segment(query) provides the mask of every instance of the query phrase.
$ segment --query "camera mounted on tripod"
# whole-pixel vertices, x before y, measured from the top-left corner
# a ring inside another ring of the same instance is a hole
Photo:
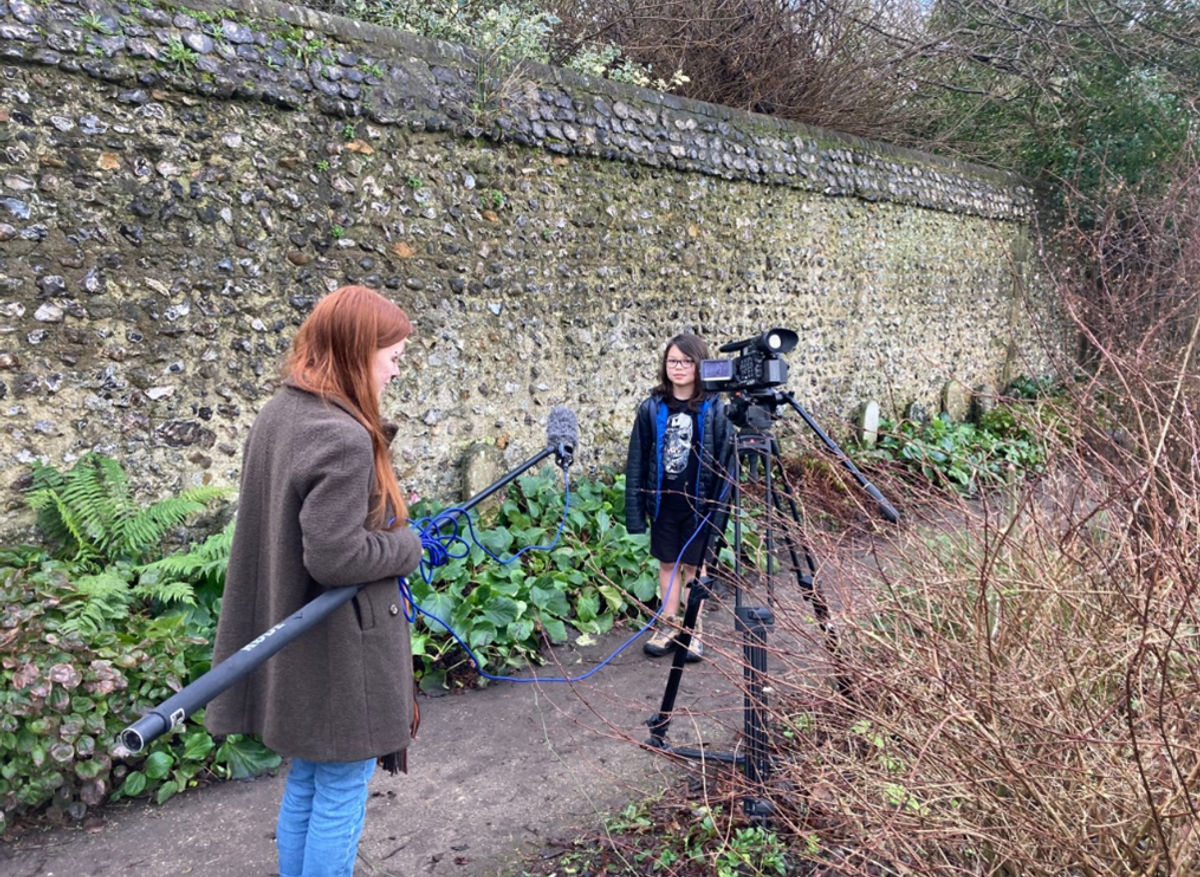
[[[743,351],[737,358],[702,360],[699,365],[699,376],[702,387],[708,392],[726,392],[732,394],[727,414],[733,425],[743,428],[766,429],[777,416],[776,409],[783,402],[775,388],[787,381],[789,373],[788,365],[781,355],[793,349],[798,342],[797,332],[776,327],[754,337],[722,345],[718,352],[727,353]]]
[[[731,513],[721,516],[733,520],[733,574],[736,628],[742,635],[745,688],[744,707],[744,751],[720,754],[707,747],[674,747],[666,741],[684,666],[704,598],[710,594],[707,575],[692,580],[671,669],[659,711],[646,720],[650,730],[647,746],[704,762],[722,761],[742,766],[752,791],[743,799],[743,812],[763,826],[776,810],[766,787],[772,770],[767,721],[767,633],[774,621],[773,608],[776,564],[782,559],[776,548],[784,547],[801,596],[809,602],[829,652],[838,663],[838,638],[827,603],[817,583],[817,562],[807,547],[792,538],[804,530],[797,499],[780,459],[780,446],[770,428],[785,404],[797,413],[875,501],[888,521],[899,521],[899,514],[785,388],[780,388],[788,379],[789,369],[782,356],[798,344],[797,332],[776,327],[759,335],[718,347],[720,353],[740,353],[733,359],[704,359],[699,364],[699,379],[704,391],[731,394],[724,414],[737,430],[717,465],[727,477],[715,479],[712,501]],[[760,480],[752,494],[768,512],[759,518],[761,544],[765,550],[765,606],[744,605],[739,582],[745,558],[749,569],[758,571],[757,561],[746,557],[741,539],[741,501],[743,482]],[[712,531],[703,529],[703,557],[710,558]],[[849,678],[839,672],[836,681],[839,692],[850,694]],[[716,538],[724,540],[724,523],[714,525]],[[788,517],[793,526],[776,529]]]
[[[725,344],[718,349],[722,353],[745,352],[733,359],[714,359],[702,360],[699,365],[699,377],[705,391],[754,394],[785,383],[790,370],[781,355],[793,349],[799,341],[797,333],[788,329],[774,328],[754,337]]]

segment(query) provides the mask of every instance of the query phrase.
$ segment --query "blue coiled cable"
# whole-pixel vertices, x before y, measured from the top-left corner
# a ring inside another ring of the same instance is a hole
[[[549,545],[524,547],[507,559],[499,558],[478,540],[469,513],[464,509],[453,507],[434,516],[419,519],[409,524],[418,532],[423,550],[419,569],[425,584],[432,584],[435,569],[454,559],[468,556],[472,543],[499,564],[510,564],[530,550],[550,551],[556,546],[566,523],[570,507],[570,488],[567,470],[563,467],[564,510],[554,538]],[[660,618],[661,608],[653,613],[647,622],[597,665],[579,676],[555,677],[519,677],[491,674],[482,669],[482,662],[449,623],[417,604],[405,578],[398,579],[400,593],[405,605],[405,617],[413,624],[421,614],[441,625],[466,652],[479,675],[490,680],[520,683],[575,683],[585,680],[605,667],[621,654]],[[680,557],[703,530],[711,517],[711,511],[701,521],[680,551]],[[671,580],[664,603],[677,582],[679,563],[678,559],[673,568]],[[461,533],[459,519],[465,519],[469,542]],[[719,502],[730,487],[727,483]]]

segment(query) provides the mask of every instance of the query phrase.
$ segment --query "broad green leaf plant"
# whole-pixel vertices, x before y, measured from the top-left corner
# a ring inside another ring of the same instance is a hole
[[[544,645],[565,642],[571,632],[584,636],[607,633],[619,620],[640,617],[657,595],[657,574],[650,567],[646,535],[629,535],[623,526],[624,480],[619,476],[612,484],[583,480],[572,482],[569,512],[558,543],[551,552],[530,551],[506,563],[525,546],[550,546],[563,515],[564,497],[562,478],[549,468],[518,479],[497,510],[474,524],[479,544],[471,544],[464,524],[461,529],[467,541],[452,552],[459,555],[437,570],[429,583],[417,575],[409,579],[415,601],[422,609],[450,625],[470,647],[487,672],[499,673],[540,661]],[[459,685],[473,679],[469,656],[442,625],[422,614],[413,631],[413,648],[425,688]],[[423,502],[414,508],[416,518],[433,513]]]

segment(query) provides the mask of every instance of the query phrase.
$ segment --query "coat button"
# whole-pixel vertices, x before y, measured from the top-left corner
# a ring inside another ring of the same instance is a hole
[[[392,604],[389,608],[389,613],[393,616],[398,615],[400,610],[396,604]]]

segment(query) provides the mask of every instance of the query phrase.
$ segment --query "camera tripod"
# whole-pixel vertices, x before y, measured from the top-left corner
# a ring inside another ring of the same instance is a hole
[[[729,502],[711,496],[709,505],[722,517],[725,507],[732,513],[734,524],[733,548],[734,564],[735,630],[741,634],[745,685],[743,703],[745,754],[713,752],[706,749],[670,746],[666,739],[689,647],[703,601],[711,595],[711,576],[698,576],[690,582],[686,608],[659,712],[646,720],[651,732],[646,745],[683,758],[733,764],[742,767],[749,789],[743,800],[743,814],[763,825],[775,811],[765,788],[772,770],[766,727],[767,635],[774,623],[776,555],[777,542],[773,515],[785,515],[800,529],[802,520],[794,492],[782,472],[779,443],[770,428],[785,403],[794,409],[879,505],[884,516],[893,523],[899,519],[898,513],[789,393],[778,389],[735,393],[730,402],[727,416],[737,431],[722,461],[720,475],[728,477]],[[744,550],[741,530],[742,474],[750,481],[761,481],[761,501],[766,511],[762,543],[765,554],[766,605],[745,606],[739,581]],[[786,529],[781,532],[801,596],[809,602],[829,653],[837,657],[838,641],[827,603],[816,581],[817,562],[807,546],[798,543]],[[713,527],[706,529],[702,557],[709,561]],[[836,682],[841,693],[848,694],[849,681],[840,676]],[[714,491],[722,491],[722,478],[715,479]]]

